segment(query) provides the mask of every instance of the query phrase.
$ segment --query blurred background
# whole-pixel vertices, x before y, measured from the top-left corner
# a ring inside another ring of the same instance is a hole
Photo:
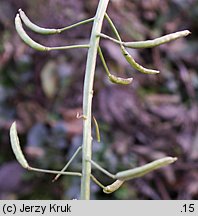
[[[134,77],[134,82],[129,86],[120,86],[109,83],[99,58],[97,64],[94,87],[93,112],[99,124],[101,135],[101,144],[96,141],[95,131],[93,129],[93,159],[112,173],[142,165],[156,159],[167,155],[178,157],[178,161],[172,165],[149,174],[142,178],[126,182],[119,190],[112,194],[106,196],[96,184],[91,184],[91,199],[198,199],[198,108],[197,104],[198,94],[198,45],[197,41],[198,33],[198,0],[124,0],[111,0],[107,11],[115,23],[124,41],[134,41],[150,39],[166,34],[181,30],[188,29],[193,33],[189,36],[155,48],[129,51],[138,62],[146,67],[161,70],[160,75],[149,75],[141,74],[129,66],[122,56],[118,45],[106,40],[101,40],[101,46],[111,72],[122,77]],[[81,20],[94,16],[99,0],[36,0],[32,1],[22,0],[0,0],[0,199],[78,199],[80,190],[80,178],[63,176],[57,181],[52,184],[53,175],[30,172],[22,168],[16,160],[10,146],[9,135],[9,129],[12,122],[16,120],[18,133],[23,151],[31,166],[48,169],[60,170],[70,158],[74,152],[82,144],[82,120],[76,118],[76,112],[82,113],[82,103],[83,83],[87,50],[53,51],[49,53],[41,53],[30,48],[22,42],[16,32],[14,25],[14,18],[19,8],[23,9],[31,20],[42,27],[63,27]],[[54,46],[81,43],[87,43],[90,35],[91,23],[68,31],[59,35],[43,36],[27,31],[32,38],[47,46]],[[105,185],[110,184],[112,180],[93,168],[94,175]],[[81,171],[81,156],[79,155],[68,169],[72,171]],[[114,36],[105,20],[102,31],[110,36]]]

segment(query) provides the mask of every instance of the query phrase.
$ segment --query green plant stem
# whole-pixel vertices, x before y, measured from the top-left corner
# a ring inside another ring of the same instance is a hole
[[[91,130],[92,108],[93,86],[93,85],[95,69],[96,65],[97,52],[100,38],[96,35],[100,34],[104,17],[109,1],[110,0],[100,0],[99,3],[94,21],[90,40],[90,47],[89,47],[87,60],[86,67],[84,84],[83,101],[83,114],[86,118],[83,122],[83,140],[82,163],[82,167],[81,190],[81,199],[84,200],[89,200],[90,198],[90,184],[91,168],[91,164],[89,160],[91,160],[92,154],[92,141]]]
[[[92,175],[91,174],[91,179],[100,187],[103,189],[105,189],[105,186],[100,182]]]
[[[105,17],[107,20],[112,30],[116,37],[117,37],[118,41],[120,41],[121,44],[122,42],[121,38],[114,24],[106,12]]]
[[[106,73],[107,73],[108,77],[112,75],[111,74],[109,70],[103,55],[102,51],[100,47],[98,47],[98,52],[101,60]]]
[[[95,18],[93,17],[94,18],[90,18],[79,22],[66,27],[60,28],[62,29],[56,29],[60,32],[57,33],[60,33],[64,31],[68,30],[72,28],[77,27],[81,25],[86,24],[90,22],[94,21]]]
[[[122,42],[107,35],[102,33],[101,32],[98,36],[103,38],[106,39],[110,40],[120,45],[124,45],[124,42]]]
[[[111,173],[103,168],[98,164],[92,160],[90,160],[90,163],[94,166],[99,170],[108,176],[113,179],[115,179],[115,175]]]
[[[71,163],[75,158],[81,150],[82,148],[82,146],[78,147],[78,148],[75,152],[71,158],[68,162],[63,168],[60,172],[60,173],[56,175],[54,179],[52,180],[53,182],[57,180],[61,175],[63,173],[64,173]]]
[[[31,171],[40,172],[52,174],[60,174],[65,175],[74,176],[82,177],[82,174],[78,172],[62,172],[61,170],[61,174],[60,171],[50,170],[36,168],[28,166],[27,169]],[[100,187],[103,189],[106,187],[101,183],[91,174],[90,176],[93,181]]]
[[[27,167],[27,169],[32,171],[39,172],[47,173],[54,174],[59,174],[60,172],[61,171],[50,170],[42,169],[31,167]],[[73,176],[77,176],[81,177],[81,173],[77,172],[63,172],[60,174]]]
[[[89,48],[89,44],[83,44],[81,45],[70,45],[66,46],[54,47],[46,47],[46,51],[59,50],[75,49],[78,48]]]

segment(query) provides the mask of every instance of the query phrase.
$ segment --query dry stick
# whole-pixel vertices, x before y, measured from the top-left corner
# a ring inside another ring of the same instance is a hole
[[[57,29],[51,28],[44,28],[39,26],[35,24],[31,21],[30,20],[26,15],[22,9],[19,9],[19,13],[22,20],[27,27],[33,31],[40,34],[53,34],[62,33],[64,31],[68,30],[72,28],[77,27],[81,25],[86,24],[90,22],[94,21],[94,17],[92,18],[87,19],[71,25],[69,26]]]
[[[80,45],[61,46],[59,47],[50,47],[44,46],[36,42],[30,38],[24,30],[22,25],[21,20],[19,16],[19,14],[17,14],[15,20],[15,26],[18,33],[22,40],[28,45],[34,49],[40,51],[47,51],[58,50],[62,50],[78,48],[89,48],[89,46],[88,44]]]

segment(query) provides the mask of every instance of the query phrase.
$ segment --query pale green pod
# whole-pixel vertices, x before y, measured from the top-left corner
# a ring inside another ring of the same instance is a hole
[[[28,168],[29,166],[22,152],[19,141],[18,134],[17,136],[16,122],[15,122],[11,125],[10,132],[10,137],[12,149],[18,161],[24,168]]]
[[[34,41],[27,35],[22,26],[21,20],[19,16],[19,14],[17,14],[15,18],[15,26],[18,33],[22,40],[28,45],[34,49],[38,50],[39,51],[48,51],[48,48]]]
[[[96,135],[97,141],[100,142],[101,138],[100,137],[100,133],[99,126],[95,117],[93,115],[93,120],[95,125]]]
[[[114,192],[120,188],[124,182],[123,180],[116,180],[115,182],[110,185],[107,186],[103,188],[103,192],[109,194]]]
[[[38,33],[40,34],[44,34],[46,35],[59,33],[62,32],[58,29],[52,29],[40,27],[35,24],[31,22],[22,9],[19,9],[19,13],[22,20],[27,27],[33,31]]]
[[[149,69],[145,68],[137,63],[127,51],[124,47],[124,46],[121,45],[121,50],[123,55],[129,64],[134,68],[140,72],[147,74],[157,74],[160,72],[157,70]]]
[[[170,42],[179,38],[184,37],[190,34],[191,32],[187,30],[182,30],[184,31],[180,31],[163,36],[152,40],[143,41],[133,42],[125,42],[122,44],[126,47],[131,48],[150,48],[164,44]]]
[[[159,159],[145,165],[132,169],[124,171],[118,172],[115,176],[116,179],[123,180],[129,180],[140,177],[157,169],[163,167],[172,163],[176,161],[178,159],[175,157],[164,157],[166,158]]]
[[[132,83],[133,79],[134,78],[123,78],[115,76],[116,75],[109,74],[108,77],[111,82],[117,84],[127,85]]]
[[[109,79],[112,83],[126,85],[130,84],[132,82],[133,78],[124,78],[118,77],[114,75],[111,74],[109,70],[103,55],[102,51],[100,47],[98,47],[98,52],[103,65]]]

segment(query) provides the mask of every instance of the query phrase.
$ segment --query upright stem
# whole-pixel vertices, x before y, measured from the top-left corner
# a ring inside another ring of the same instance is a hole
[[[91,167],[91,163],[90,163],[92,155],[92,141],[91,130],[92,108],[93,86],[93,85],[95,69],[96,65],[97,52],[99,43],[99,39],[98,34],[100,34],[104,17],[109,1],[110,0],[100,0],[97,10],[91,34],[90,43],[90,47],[89,47],[87,60],[86,67],[84,84],[83,101],[83,115],[87,117],[85,118],[83,124],[83,140],[82,163],[82,167],[81,190],[81,199],[84,200],[89,200],[90,198],[90,185]]]

